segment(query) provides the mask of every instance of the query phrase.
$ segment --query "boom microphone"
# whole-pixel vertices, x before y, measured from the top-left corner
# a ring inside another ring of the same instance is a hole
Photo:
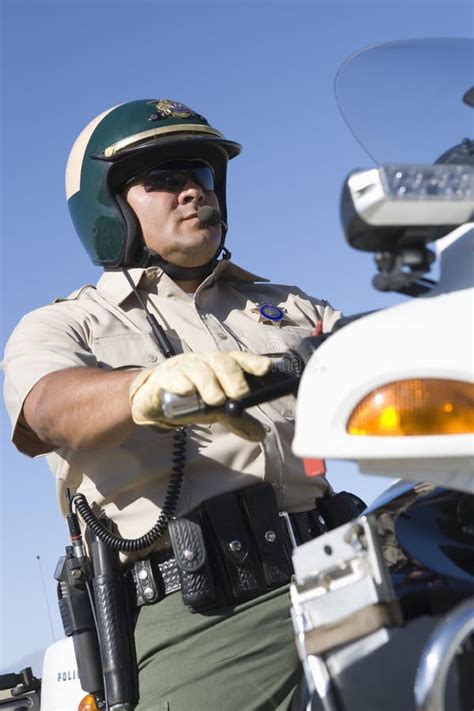
[[[220,211],[210,206],[200,206],[197,211],[197,215],[199,220],[203,226],[211,226],[222,225],[224,229],[228,229],[226,223],[221,220]]]

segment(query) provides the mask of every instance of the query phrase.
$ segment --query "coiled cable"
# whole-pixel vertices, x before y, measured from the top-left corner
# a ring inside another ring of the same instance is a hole
[[[180,427],[175,432],[174,437],[172,461],[172,471],[169,481],[162,510],[154,526],[145,534],[135,539],[125,539],[113,533],[106,528],[92,510],[83,494],[76,494],[73,498],[74,506],[88,528],[106,545],[115,551],[128,552],[137,552],[145,549],[157,542],[167,529],[169,521],[174,515],[180,494],[184,473],[186,457],[187,432],[185,427]]]
[[[175,430],[174,436],[171,473],[161,512],[154,526],[145,534],[135,539],[125,539],[113,533],[106,528],[92,510],[83,494],[77,494],[72,498],[76,509],[88,528],[107,546],[116,551],[127,552],[137,552],[148,548],[158,541],[167,529],[169,521],[174,515],[181,490],[186,460],[187,431],[185,427],[180,427]],[[123,273],[136,297],[142,307],[154,338],[165,358],[173,357],[176,353],[163,328],[158,322],[155,316],[149,312],[145,302],[141,296],[127,270],[123,268]]]

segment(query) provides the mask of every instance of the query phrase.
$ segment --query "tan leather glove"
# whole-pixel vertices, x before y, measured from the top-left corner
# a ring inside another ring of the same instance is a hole
[[[217,352],[187,353],[175,356],[154,367],[141,371],[133,381],[130,391],[131,413],[135,423],[141,425],[156,425],[164,427],[174,427],[187,424],[207,424],[213,422],[218,422],[237,435],[252,441],[261,441],[265,436],[265,432],[260,422],[246,413],[240,417],[232,417],[220,412],[200,413],[184,418],[180,418],[179,422],[168,422],[164,417],[161,407],[161,390],[184,396],[197,392],[206,405],[216,407],[223,404],[227,398],[238,399],[250,392],[244,373],[262,377],[270,369],[271,361],[268,357],[241,351]]]

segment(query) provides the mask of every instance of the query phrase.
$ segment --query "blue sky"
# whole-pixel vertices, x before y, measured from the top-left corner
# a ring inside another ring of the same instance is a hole
[[[162,2],[158,0],[64,0],[55,2],[4,0],[1,4],[3,33],[2,122],[2,344],[22,314],[97,279],[101,271],[89,263],[70,222],[64,196],[64,169],[69,149],[80,130],[93,117],[112,105],[138,98],[172,98],[193,107],[230,138],[243,143],[244,153],[229,166],[229,246],[236,262],[277,282],[296,284],[349,313],[394,304],[398,298],[374,293],[369,283],[373,272],[371,256],[349,250],[343,239],[338,216],[339,191],[343,179],[351,170],[371,163],[350,134],[338,112],[333,95],[333,80],[338,67],[350,54],[370,43],[424,36],[472,36],[473,26],[472,4],[446,0],[357,2],[277,1]],[[28,461],[10,445],[8,420],[2,411],[1,488],[1,640],[0,669],[8,669],[30,653],[50,643],[52,638],[36,555],[41,556],[56,637],[61,636],[52,572],[66,541],[66,529],[57,512],[53,478],[43,460]],[[330,469],[336,488],[351,488],[367,499],[373,499],[384,483],[358,474],[352,465],[333,464]],[[394,80],[394,90],[408,78],[402,74]],[[371,104],[364,107],[370,120]]]

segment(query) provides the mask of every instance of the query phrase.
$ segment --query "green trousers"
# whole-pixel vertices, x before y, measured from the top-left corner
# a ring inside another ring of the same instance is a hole
[[[285,586],[232,609],[222,609],[210,614],[193,614],[184,606],[180,592],[171,595],[155,605],[141,608],[135,631],[139,672],[140,702],[137,711],[281,711],[289,709],[294,692],[302,674],[294,642],[294,636],[289,610],[288,586]]]

